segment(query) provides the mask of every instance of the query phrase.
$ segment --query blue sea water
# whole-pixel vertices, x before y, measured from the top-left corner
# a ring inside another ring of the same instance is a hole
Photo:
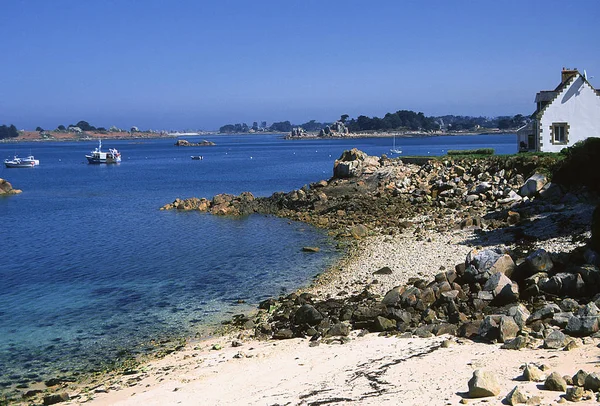
[[[219,193],[251,192],[256,196],[267,196],[277,191],[288,191],[331,176],[334,161],[344,150],[356,147],[374,156],[390,152],[391,138],[285,140],[276,135],[186,137],[189,141],[214,140],[216,147],[174,147],[175,139],[104,140],[104,148],[118,148],[124,157],[119,165],[88,165],[83,156],[97,146],[96,141],[10,143],[0,144],[0,157],[35,155],[41,166],[29,169],[0,169],[0,176],[24,193],[0,199],[1,254],[0,269],[0,388],[15,382],[25,383],[54,376],[59,371],[87,370],[117,358],[122,351],[137,348],[155,338],[192,335],[202,325],[218,322],[223,317],[248,309],[236,304],[240,300],[254,306],[258,301],[305,285],[341,255],[325,231],[279,218],[257,215],[239,218],[220,217],[194,212],[159,211],[160,207],[179,197],[210,197]],[[483,135],[400,138],[395,142],[406,155],[442,155],[449,149],[494,148],[497,154],[516,153],[516,135]],[[321,246],[320,253],[302,253],[302,246]],[[205,158],[200,161],[189,158],[200,153]]]

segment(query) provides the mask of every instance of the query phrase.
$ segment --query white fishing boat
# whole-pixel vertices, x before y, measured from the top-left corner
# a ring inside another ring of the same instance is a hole
[[[38,159],[34,159],[36,158],[32,155],[29,155],[29,156],[25,158],[21,158],[21,161],[25,163],[31,163],[35,166],[39,165],[40,163]]]
[[[194,160],[202,160],[203,158],[203,156],[199,155],[195,155],[191,156],[191,159]]]
[[[35,166],[35,162],[27,160],[25,160],[16,156],[14,156],[12,160],[10,159],[6,159],[5,158],[4,163],[7,168],[31,168]]]
[[[99,146],[93,151],[90,154],[85,156],[87,159],[89,164],[104,164],[121,163],[121,153],[116,149],[112,148],[105,152],[101,151],[102,143],[99,139]]]
[[[395,134],[393,137],[393,148],[389,151],[393,154],[401,154],[402,152],[402,150],[396,147]]]

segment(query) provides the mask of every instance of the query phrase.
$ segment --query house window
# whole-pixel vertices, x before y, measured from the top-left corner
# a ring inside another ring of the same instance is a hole
[[[553,144],[568,144],[568,135],[569,125],[566,123],[553,123],[551,127],[551,135]]]

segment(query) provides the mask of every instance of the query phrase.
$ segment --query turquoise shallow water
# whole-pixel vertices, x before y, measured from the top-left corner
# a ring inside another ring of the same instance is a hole
[[[202,137],[218,143],[213,147],[174,147],[174,139],[104,141],[104,149],[116,147],[124,154],[120,165],[87,165],[84,155],[96,147],[96,142],[75,142],[0,144],[0,157],[34,154],[42,163],[34,169],[0,169],[0,176],[25,192],[20,195],[0,199],[2,261],[0,265],[0,388],[15,382],[25,383],[54,376],[57,370],[71,371],[95,368],[118,357],[122,351],[136,348],[153,338],[191,335],[199,327],[240,311],[238,299],[252,305],[265,298],[302,286],[332,263],[340,254],[323,231],[282,219],[257,215],[240,218],[226,218],[197,213],[160,212],[159,207],[179,197],[210,197],[218,193],[251,192],[260,197],[331,177],[333,162],[345,149],[356,147],[376,156],[389,151],[391,139],[286,141],[275,135]],[[515,153],[517,143],[513,135],[497,136],[415,138],[401,140],[405,154],[438,155],[449,149],[492,147],[499,153]],[[301,246],[321,246],[320,253],[302,253]],[[191,160],[190,155],[204,155],[203,161]],[[202,138],[187,137],[192,142]]]

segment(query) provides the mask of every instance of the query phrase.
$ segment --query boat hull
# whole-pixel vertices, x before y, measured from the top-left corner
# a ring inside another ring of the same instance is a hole
[[[35,165],[35,163],[29,163],[31,162],[26,163],[20,162],[22,163],[18,163],[10,161],[5,161],[4,163],[7,168],[33,168]]]
[[[114,158],[100,158],[86,155],[89,164],[116,164],[121,162],[121,161],[120,157]]]

